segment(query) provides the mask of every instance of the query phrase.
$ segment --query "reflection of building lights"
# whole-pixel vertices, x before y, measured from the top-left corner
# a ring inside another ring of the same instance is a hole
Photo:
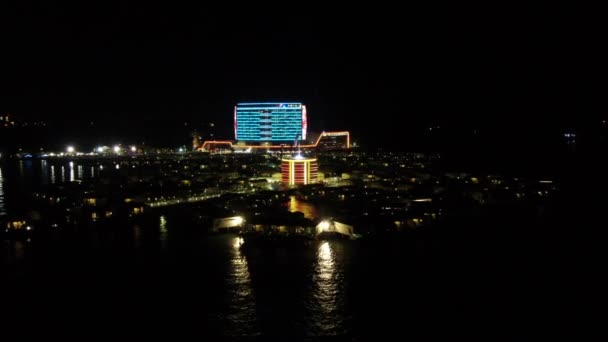
[[[162,215],[160,217],[160,221],[159,228],[161,233],[163,234],[167,233],[167,223],[166,216]]]
[[[236,237],[233,244],[233,247],[237,249],[244,243],[244,239],[243,238],[239,236],[240,237]]]
[[[328,242],[326,241],[319,246],[318,255],[318,257],[321,262],[331,262],[332,260],[332,253],[331,248]],[[323,268],[329,268],[326,266],[334,266],[330,264],[328,265],[321,265],[326,267]],[[326,271],[330,271],[328,270],[323,270]]]

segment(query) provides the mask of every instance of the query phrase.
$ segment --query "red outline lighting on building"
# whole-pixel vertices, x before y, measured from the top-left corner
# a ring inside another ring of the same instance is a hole
[[[284,144],[280,145],[235,145],[232,141],[224,140],[218,141],[214,140],[212,141],[205,141],[199,150],[206,150],[207,145],[213,145],[217,144],[224,145],[228,145],[232,148],[237,147],[237,148],[254,149],[279,149],[288,147]],[[338,131],[334,132],[325,132],[321,133],[314,144],[302,145],[299,147],[304,148],[315,148],[319,143],[322,137],[327,136],[346,136],[347,140],[347,148],[351,148],[350,139],[350,135],[349,131]],[[235,120],[235,126],[236,124],[236,118]]]

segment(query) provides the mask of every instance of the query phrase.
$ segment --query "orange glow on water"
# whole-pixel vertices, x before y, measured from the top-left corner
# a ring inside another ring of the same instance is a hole
[[[300,201],[294,196],[290,196],[290,200],[287,204],[287,208],[289,212],[302,212],[305,218],[312,219],[319,217],[319,215],[316,207],[312,204]]]

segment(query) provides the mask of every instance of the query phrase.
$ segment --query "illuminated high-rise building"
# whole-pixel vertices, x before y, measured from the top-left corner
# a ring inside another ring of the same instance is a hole
[[[316,158],[308,158],[298,155],[292,158],[283,158],[281,164],[281,179],[283,183],[290,185],[297,185],[301,184],[305,185],[307,184],[316,183],[318,179],[318,163]]]
[[[315,148],[319,150],[339,150],[346,149],[350,148],[350,133],[347,131],[342,131],[338,132],[324,132],[320,135]]]
[[[235,139],[239,141],[256,142],[290,142],[296,139],[301,140],[306,140],[307,122],[307,118],[306,107],[300,103],[238,103],[235,108],[234,117],[234,121]]]

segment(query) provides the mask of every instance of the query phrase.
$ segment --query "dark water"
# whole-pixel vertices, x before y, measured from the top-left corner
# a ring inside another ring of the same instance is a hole
[[[383,339],[392,335],[415,340],[456,336],[496,339],[534,336],[544,329],[557,329],[537,321],[538,314],[559,323],[569,316],[563,307],[571,298],[563,292],[558,302],[552,298],[564,288],[560,266],[564,260],[555,258],[543,241],[528,235],[522,242],[518,233],[496,233],[425,235],[354,241],[321,241],[304,248],[241,248],[241,238],[231,235],[206,235],[182,229],[163,216],[155,227],[118,227],[114,229],[64,233],[29,239],[2,240],[2,321],[18,331],[50,330],[55,334],[74,336],[135,336],[148,338],[164,335],[174,338],[234,337],[255,336],[263,340],[271,337],[300,338],[323,336],[335,336],[346,339]]]
[[[68,333],[98,329],[111,334],[121,331],[145,335],[166,334],[203,336],[374,336],[397,333],[407,336],[419,336],[436,324],[442,324],[446,328],[475,332],[481,319],[486,325],[497,311],[479,303],[482,296],[510,313],[509,293],[497,293],[489,297],[484,287],[496,288],[494,270],[478,268],[474,283],[470,278],[471,266],[465,267],[465,272],[445,272],[445,266],[434,265],[426,259],[434,247],[421,242],[388,243],[382,247],[349,241],[319,242],[310,247],[296,250],[283,248],[240,250],[241,239],[234,236],[180,236],[180,232],[164,232],[161,223],[157,233],[137,226],[121,232],[88,233],[84,236],[2,241],[3,279],[6,296],[3,307],[11,314],[3,321],[25,328],[33,325]],[[482,292],[472,297],[465,284]],[[459,327],[446,324],[457,322]]]

